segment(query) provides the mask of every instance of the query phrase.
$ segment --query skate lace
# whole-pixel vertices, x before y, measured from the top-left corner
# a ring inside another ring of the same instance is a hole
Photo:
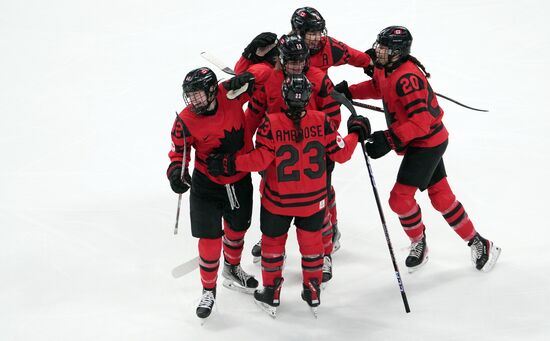
[[[212,305],[215,300],[215,298],[212,291],[205,291],[202,296],[198,306],[200,308],[211,308]]]
[[[480,240],[476,238],[472,244],[472,252],[475,259],[480,259],[483,254],[483,241]]]
[[[234,275],[240,280],[242,285],[246,285],[247,282],[249,278],[253,277],[252,276],[247,274],[240,266],[236,266],[235,268],[234,266]]]
[[[411,245],[411,249],[409,257],[410,256],[414,256],[412,257],[420,258],[421,255],[424,249],[424,244],[422,240],[418,242],[413,242]]]

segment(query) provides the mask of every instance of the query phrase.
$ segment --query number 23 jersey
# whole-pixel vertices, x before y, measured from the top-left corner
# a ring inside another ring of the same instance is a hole
[[[266,114],[257,132],[256,147],[251,153],[236,156],[236,171],[265,171],[260,188],[262,206],[272,213],[281,215],[306,217],[325,209],[327,193],[326,172],[326,156],[334,161],[342,163],[350,159],[357,144],[358,136],[354,133],[342,138],[334,128],[332,123],[324,112],[309,109],[299,123],[303,138],[300,142],[295,141],[298,134],[293,122],[284,113]]]

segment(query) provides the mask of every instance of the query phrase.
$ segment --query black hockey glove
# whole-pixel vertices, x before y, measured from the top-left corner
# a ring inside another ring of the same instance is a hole
[[[244,50],[242,54],[245,58],[252,61],[253,63],[257,63],[263,61],[265,56],[268,51],[264,51],[262,54],[258,54],[258,49],[265,48],[269,46],[274,44],[277,40],[277,36],[275,33],[267,32],[263,32],[254,38]]]
[[[349,117],[347,122],[348,134],[355,132],[359,134],[359,139],[362,141],[369,137],[371,132],[370,120],[366,117],[358,115],[353,115]]]
[[[167,173],[171,188],[175,193],[182,194],[188,191],[191,185],[191,178],[188,169],[185,169],[183,176],[183,181],[181,175],[181,163],[177,163],[173,163],[169,168]]]
[[[349,89],[347,81],[344,80],[336,85],[334,87],[335,90],[343,94],[344,94],[347,99],[352,100],[352,95]]]
[[[236,174],[235,163],[235,154],[210,154],[207,159],[207,164],[208,172],[213,176],[231,176]]]
[[[401,149],[401,143],[397,136],[388,130],[384,131],[377,131],[371,134],[371,141],[366,143],[365,146],[368,154],[371,158],[376,159],[381,157],[385,155],[392,150]]]
[[[241,89],[244,85],[248,83],[249,85],[248,89],[246,90],[250,93],[251,92],[254,84],[254,75],[249,72],[245,72],[231,78],[223,83],[224,88],[227,90],[237,90]]]
[[[364,69],[364,73],[368,75],[368,76],[372,78],[374,73],[374,63],[376,59],[376,54],[374,48],[371,48],[365,51],[365,52],[371,59],[371,65],[367,66],[369,67],[362,68]]]

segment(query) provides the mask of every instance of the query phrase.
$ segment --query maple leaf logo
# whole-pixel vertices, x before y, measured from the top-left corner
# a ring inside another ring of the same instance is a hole
[[[396,112],[391,112],[388,110],[388,106],[386,102],[384,101],[383,100],[383,105],[386,121],[388,127],[389,127],[398,120],[395,118],[396,114]]]
[[[225,153],[233,154],[244,147],[244,128],[242,127],[239,129],[232,128],[231,131],[224,130],[224,137],[219,139],[220,143],[219,147],[215,148],[212,153],[221,154],[227,154]]]

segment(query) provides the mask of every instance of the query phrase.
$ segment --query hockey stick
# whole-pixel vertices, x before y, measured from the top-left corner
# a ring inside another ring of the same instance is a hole
[[[205,51],[201,52],[201,56],[208,61],[217,67],[222,71],[230,75],[236,75],[233,69],[232,69],[216,57]],[[439,96],[460,106],[467,108],[471,110],[483,112],[489,112],[485,109],[479,109],[465,105],[449,97],[439,93],[433,92],[438,96]],[[371,110],[380,112],[384,112],[382,108],[354,101],[350,102],[356,106]]]
[[[355,101],[351,101],[351,103],[355,106],[375,111],[384,113],[384,111],[382,108],[375,106],[359,102]]]
[[[176,115],[177,119],[179,119],[182,125],[182,131],[184,147],[183,154],[182,168],[181,172],[180,177],[183,183],[189,186],[191,185],[186,182],[184,176],[186,168],[185,163],[186,165],[187,150],[185,132],[185,127],[183,122],[176,111]],[[176,219],[174,230],[174,234],[175,236],[178,232],[178,228],[180,212],[181,208],[182,195],[183,194],[179,193],[178,198],[178,203]]]
[[[474,111],[487,112],[489,111],[485,109],[479,109],[468,106],[457,101],[442,94],[435,92],[434,92],[436,95],[454,103],[458,105],[469,109]]]
[[[172,276],[177,279],[195,270],[198,266],[199,256],[197,256],[179,265],[172,270]]]
[[[374,177],[367,152],[363,141],[358,141],[361,145],[368,171],[379,214],[387,243],[397,280],[400,290],[406,313],[410,313],[410,309],[401,277],[395,258],[392,245],[386,224],[385,218],[383,212]],[[336,91],[331,91],[330,95],[337,101],[347,107],[347,109],[351,112],[352,116],[357,116],[356,110],[348,99],[342,94]]]

